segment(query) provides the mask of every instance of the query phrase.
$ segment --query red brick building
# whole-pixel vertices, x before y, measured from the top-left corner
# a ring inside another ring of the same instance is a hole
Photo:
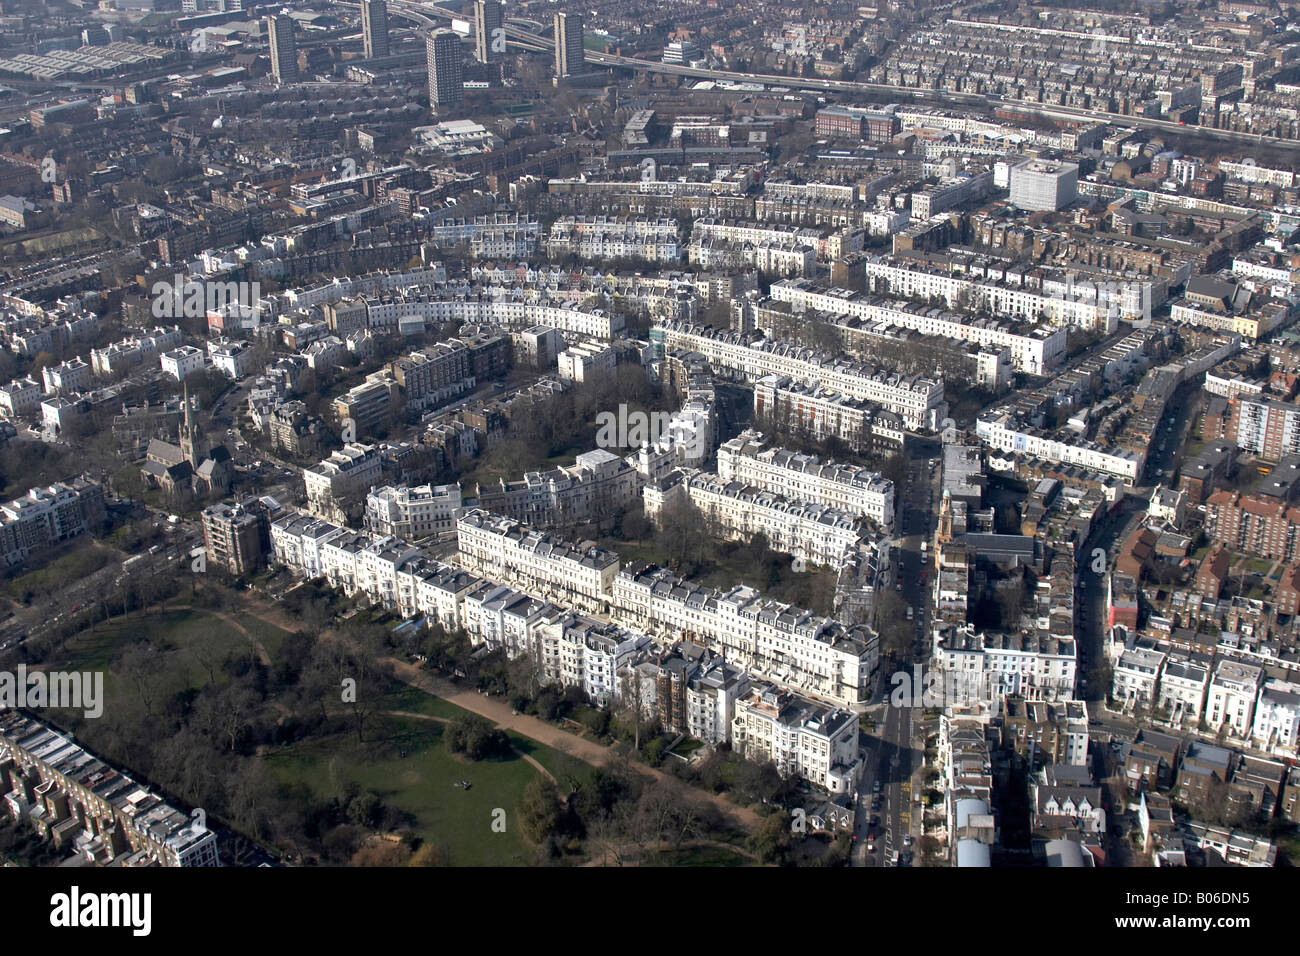
[[[1120,624],[1134,631],[1137,627],[1138,623],[1139,600],[1137,582],[1132,576],[1116,572],[1108,577],[1107,601],[1108,629]]]
[[[1281,578],[1274,592],[1274,606],[1277,614],[1293,616],[1300,612],[1300,565],[1292,564],[1284,568],[1281,574]]]
[[[1205,529],[1211,539],[1222,543],[1231,550],[1269,559],[1295,561],[1300,554],[1297,549],[1297,540],[1300,536],[1300,507],[1289,506],[1279,499],[1249,495],[1223,490],[1213,494],[1207,499]]]
[[[1210,550],[1202,561],[1196,573],[1194,581],[1194,590],[1204,598],[1213,601],[1218,600],[1230,566],[1230,553],[1220,543]]]
[[[891,112],[851,107],[832,106],[818,110],[815,120],[815,134],[821,136],[875,142],[890,142],[900,129],[899,119]]]
[[[1153,557],[1158,536],[1149,528],[1139,527],[1130,534],[1121,547],[1116,563],[1116,570],[1139,581]]]

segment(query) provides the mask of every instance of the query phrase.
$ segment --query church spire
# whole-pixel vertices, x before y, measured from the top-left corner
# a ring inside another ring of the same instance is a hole
[[[196,468],[208,454],[209,450],[203,436],[203,430],[194,418],[193,407],[188,391],[188,386],[183,381],[183,401],[184,407],[183,420],[180,430],[179,442],[184,458],[189,461],[192,467]]]

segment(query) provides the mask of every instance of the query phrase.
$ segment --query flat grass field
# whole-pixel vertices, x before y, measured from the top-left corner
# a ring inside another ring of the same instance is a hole
[[[288,632],[255,618],[230,611],[228,617],[247,632],[247,636],[226,620],[202,609],[182,608],[161,612],[134,613],[127,618],[101,623],[69,640],[57,666],[79,670],[105,670],[105,707],[112,707],[120,680],[110,670],[112,663],[131,646],[146,640],[165,650],[165,672],[164,697],[188,688],[201,688],[210,682],[210,673],[203,661],[216,661],[215,676],[219,684],[228,680],[219,665],[229,653],[251,652],[250,638],[260,644],[273,660]],[[122,693],[135,693],[123,687]]]
[[[392,684],[368,722],[364,744],[350,731],[264,751],[263,759],[272,776],[283,785],[303,784],[324,800],[353,783],[413,817],[414,828],[421,837],[442,849],[455,865],[521,865],[532,859],[532,850],[522,835],[516,811],[525,787],[540,772],[520,755],[475,763],[450,753],[442,742],[443,722],[469,713],[444,700],[400,684]],[[135,692],[129,681],[107,670],[128,647],[147,639],[165,651],[165,691],[159,701],[188,687],[201,688],[209,682],[207,662],[223,660],[228,653],[251,653],[249,636],[259,643],[273,662],[287,632],[232,609],[225,620],[203,609],[184,608],[141,614],[103,624],[70,640],[58,666],[78,670],[105,670],[105,709]],[[510,734],[512,745],[554,774],[590,772],[585,764],[520,735]],[[491,825],[495,808],[506,810],[506,833],[493,832]],[[404,711],[438,719],[398,716],[380,711]],[[452,784],[465,779],[473,784],[468,792]],[[226,681],[218,663],[216,681]]]
[[[276,749],[264,755],[265,766],[281,784],[305,784],[316,797],[328,797],[353,783],[414,817],[413,829],[423,839],[441,848],[453,866],[497,866],[524,865],[532,859],[532,850],[522,835],[517,810],[525,787],[539,772],[517,754],[504,759],[474,762],[450,753],[442,742],[444,723],[385,715],[364,744],[358,744],[354,735],[342,734]],[[506,832],[492,830],[495,809],[505,810]],[[472,783],[467,791],[453,785],[462,779]],[[512,735],[512,741],[518,746],[523,740]]]

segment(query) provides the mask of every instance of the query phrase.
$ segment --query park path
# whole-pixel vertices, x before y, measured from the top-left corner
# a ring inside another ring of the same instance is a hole
[[[187,610],[193,613],[207,614],[216,617],[233,628],[248,640],[255,650],[262,665],[269,668],[272,663],[270,656],[264,645],[248,631],[245,627],[229,614],[211,609],[198,607],[191,604],[182,605],[164,605],[164,611],[181,610]],[[290,716],[291,712],[286,705],[278,701],[272,701],[271,706],[280,714],[281,719]]]
[[[231,626],[248,639],[257,652],[260,662],[269,669],[272,663],[270,656],[263,644],[250,633],[247,629],[228,613],[207,609],[190,607],[191,610],[209,614],[216,617]]]
[[[614,756],[612,748],[566,731],[529,715],[516,713],[505,701],[460,688],[446,680],[407,662],[392,657],[380,659],[379,663],[390,667],[394,677],[404,683],[485,718],[504,729],[516,732],[560,752],[598,767],[606,765]],[[686,784],[688,792],[712,803],[724,814],[752,830],[762,819],[753,809],[739,806],[723,797]],[[246,599],[240,611],[288,631],[297,630],[299,624],[281,609],[270,607],[261,602]],[[659,770],[637,763],[636,770],[661,783],[677,780]],[[321,639],[350,643],[336,631],[326,630]]]
[[[396,676],[403,682],[486,718],[504,729],[512,730],[561,752],[576,757],[596,766],[604,765],[612,756],[611,748],[554,726],[533,716],[514,712],[506,701],[460,688],[446,680],[405,662],[392,658],[385,658],[380,663],[391,665]],[[757,826],[761,818],[753,811],[736,805],[718,795],[708,793],[698,788],[687,786],[688,791],[712,802],[723,812],[733,816],[750,827]],[[635,770],[652,777],[657,783],[676,779],[661,771],[638,763]]]
[[[188,611],[192,613],[206,614],[218,618],[233,628],[248,640],[257,652],[259,660],[263,666],[270,667],[272,663],[270,656],[264,645],[233,616],[225,612],[197,606],[192,603],[169,603],[165,602],[162,607],[161,613],[180,611]],[[259,615],[250,615],[256,617]]]

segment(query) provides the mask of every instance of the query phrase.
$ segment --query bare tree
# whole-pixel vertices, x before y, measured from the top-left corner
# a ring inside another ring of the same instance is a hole
[[[135,690],[138,698],[144,707],[146,716],[151,717],[155,716],[153,711],[154,703],[163,690],[164,670],[163,657],[160,651],[149,642],[142,642],[129,647],[118,660],[116,670]]]

